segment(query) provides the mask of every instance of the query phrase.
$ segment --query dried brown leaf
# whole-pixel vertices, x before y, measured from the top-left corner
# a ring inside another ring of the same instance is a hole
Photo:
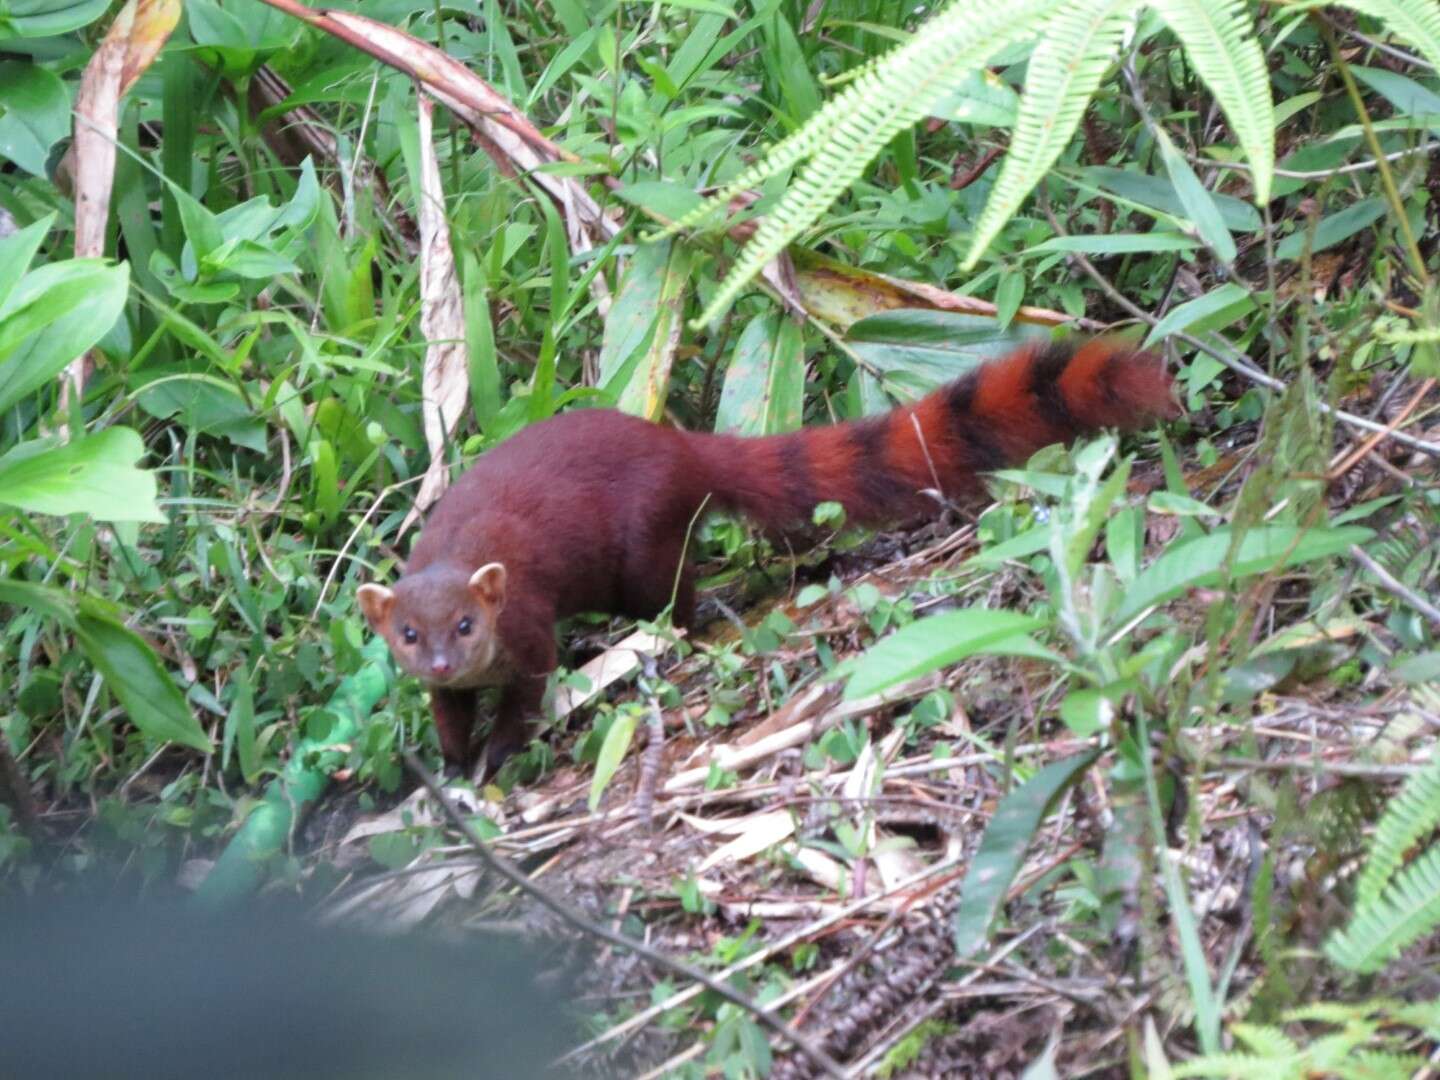
[[[82,258],[103,256],[114,173],[119,101],[152,62],[179,20],[181,0],[129,0],[117,15],[85,69],[76,97],[74,140],[59,170],[69,179],[75,202],[75,256]],[[94,366],[93,352],[73,360],[62,377],[65,395],[82,388]]]
[[[442,494],[449,483],[445,449],[467,404],[469,385],[462,298],[451,244],[438,162],[433,145],[433,101],[423,97],[419,101],[420,190],[418,195],[420,232],[421,329],[427,343],[422,382],[422,417],[431,460],[412,509],[401,528],[407,527]]]

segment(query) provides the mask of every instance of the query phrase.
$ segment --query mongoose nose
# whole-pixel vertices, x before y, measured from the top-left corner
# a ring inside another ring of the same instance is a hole
[[[447,658],[440,657],[433,660],[431,664],[432,673],[437,676],[444,676],[450,674],[452,670],[452,666]]]

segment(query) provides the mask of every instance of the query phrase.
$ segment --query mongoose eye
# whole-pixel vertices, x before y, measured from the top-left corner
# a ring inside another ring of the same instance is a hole
[[[472,620],[468,617],[464,617],[458,622],[457,631],[460,636],[468,636],[472,629]]]
[[[406,625],[402,631],[402,636],[405,643],[413,645],[418,641],[418,633],[413,627]]]

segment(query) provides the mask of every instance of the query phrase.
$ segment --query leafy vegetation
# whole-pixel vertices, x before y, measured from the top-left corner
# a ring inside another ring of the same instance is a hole
[[[942,1076],[961,1069],[1168,1076],[1413,1075],[1435,1056],[1440,588],[1440,290],[1436,284],[1440,13],[1431,0],[1248,4],[1207,0],[1042,0],[902,6],[886,0],[697,0],[351,4],[314,12],[287,0],[27,1],[0,9],[0,889],[75,887],[98,867],[154,892],[205,879],[202,896],[267,887],[404,926],[524,908],[480,878],[443,817],[408,793],[401,752],[439,759],[422,689],[394,676],[355,608],[356,586],[393,575],[414,537],[413,510],[486,449],[557,411],[607,405],[687,428],[761,434],[875,414],[1029,341],[1114,328],[1167,355],[1187,417],[1122,443],[1108,435],[996,474],[985,506],[937,509],[935,524],[881,535],[849,528],[836,504],[816,508],[817,547],[797,553],[718,515],[694,525],[710,627],[692,635],[577,617],[538,737],[485,789],[456,788],[496,851],[532,859],[630,937],[667,946],[757,1005],[788,1017],[820,1053],[796,1050],[757,1012],[675,975],[654,984],[617,963],[580,1070],[623,1044],[627,1074],[801,1076],[833,1057],[864,1074]]]

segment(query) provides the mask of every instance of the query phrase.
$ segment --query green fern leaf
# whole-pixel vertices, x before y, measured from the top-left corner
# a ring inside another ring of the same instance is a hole
[[[1029,60],[1024,94],[1001,171],[977,225],[963,268],[972,268],[1001,229],[1066,148],[1105,72],[1109,69],[1127,23],[1139,5],[1138,0],[1071,0],[1056,14]]]
[[[1432,66],[1440,69],[1440,6],[1432,0],[1332,0],[1336,4],[1380,20],[1394,34],[1416,46]]]
[[[1277,1027],[1266,1025],[1251,1024],[1238,1021],[1231,1025],[1231,1033],[1249,1050],[1257,1055],[1270,1059],[1284,1059],[1299,1058],[1300,1050],[1293,1040]]]
[[[1423,837],[1440,825],[1440,757],[1410,777],[1390,802],[1377,825],[1365,866],[1357,884],[1356,895],[1356,909],[1364,909],[1378,898],[1404,860],[1405,854]]]
[[[1334,1073],[1341,1080],[1407,1080],[1419,1074],[1427,1064],[1426,1056],[1418,1054],[1404,1054],[1365,1050],[1357,1050],[1348,1062],[1340,1063]]]
[[[897,133],[924,117],[937,100],[996,51],[1033,32],[1061,0],[990,0],[982,4],[954,0],[910,40],[890,53],[817,113],[815,118],[785,143],[784,157],[794,160],[813,150],[813,154],[774,208],[766,214],[695,326],[710,323],[733,300],[745,284],[818,217]],[[824,136],[818,140],[807,133],[813,123]]]
[[[1297,1080],[1303,1075],[1303,1058],[1281,1060],[1237,1053],[1222,1053],[1201,1056],[1171,1067],[1174,1078],[1193,1077],[1225,1078],[1229,1080]]]
[[[1213,93],[1230,124],[1250,164],[1256,203],[1268,202],[1274,169],[1274,111],[1264,54],[1254,36],[1253,23],[1244,0],[1148,0],[1183,45],[1188,60]],[[1388,0],[1357,0],[1365,3],[1384,2]],[[1434,0],[1417,0],[1425,4]]]
[[[1339,966],[1361,973],[1373,973],[1420,937],[1440,926],[1440,845],[1435,845],[1400,873],[1376,901],[1356,910],[1349,924],[1331,936],[1325,945],[1326,954]]]

